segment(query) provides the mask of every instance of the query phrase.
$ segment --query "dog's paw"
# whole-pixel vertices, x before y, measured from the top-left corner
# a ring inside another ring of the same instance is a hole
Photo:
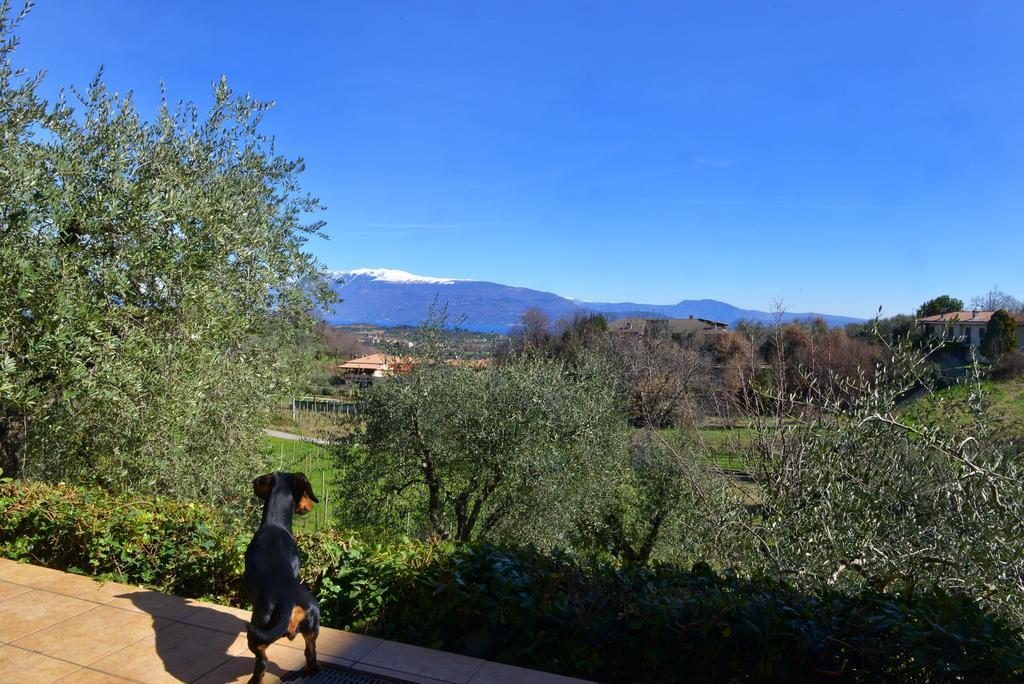
[[[314,675],[318,673],[322,668],[318,663],[314,661],[313,663],[307,663],[305,667],[305,671],[307,675]]]

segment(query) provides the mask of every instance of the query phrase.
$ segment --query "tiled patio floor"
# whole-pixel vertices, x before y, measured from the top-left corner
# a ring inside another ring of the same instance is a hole
[[[136,682],[198,682],[216,684],[246,681],[252,672],[253,658],[246,645],[245,628],[249,612],[114,583],[101,583],[85,577],[0,559],[0,681],[27,684],[58,682],[90,684]],[[323,628],[318,642],[319,662],[335,664],[404,681],[432,684],[569,684],[578,680],[336,630]],[[302,640],[281,639],[268,650],[271,665],[263,682],[270,684],[303,667]]]

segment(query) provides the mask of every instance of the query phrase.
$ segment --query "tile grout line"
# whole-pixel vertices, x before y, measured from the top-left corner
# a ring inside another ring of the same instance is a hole
[[[108,677],[115,677],[128,682],[132,682],[136,684],[145,684],[144,680],[140,680],[122,676],[120,675],[112,675],[101,670],[95,669],[90,666],[81,666],[80,670],[70,673],[65,677],[57,681],[55,684],[59,684],[62,682],[71,682],[71,676],[79,674],[83,671],[87,671]]]
[[[4,644],[11,648],[27,653],[53,659],[63,663],[65,663],[76,666],[78,670],[73,671],[62,677],[60,681],[74,673],[86,668],[87,666],[82,665],[58,656],[54,656],[11,644],[11,643]]]
[[[480,671],[489,661],[485,659],[481,659],[481,663],[470,675],[466,680],[464,684],[469,684],[473,679]]]
[[[373,652],[387,641],[378,637],[371,637],[378,639],[378,643],[368,650],[357,659],[351,659],[355,663],[363,663],[363,662],[365,658],[372,654]],[[349,632],[347,633],[354,634],[356,633]],[[364,663],[365,664],[370,665],[370,663]],[[346,631],[344,630],[338,630],[341,631]]]
[[[212,667],[208,670],[203,672],[195,677],[189,680],[189,683],[198,681],[212,672],[230,662],[233,658],[238,657],[226,652],[225,653],[225,659]],[[181,624],[189,624],[187,623],[178,623]],[[199,629],[207,629],[201,627]],[[195,627],[195,625],[188,625],[191,626]]]
[[[39,591],[54,595],[70,598],[95,604],[98,606],[105,605],[105,603],[99,602],[92,599],[66,594],[48,589],[51,583],[41,587],[28,587],[28,585],[17,585],[20,586],[24,586],[30,590]],[[118,597],[113,597],[107,601],[113,600]],[[6,581],[1,578],[0,576],[0,581]],[[18,594],[14,596],[19,596],[22,594]]]
[[[90,666],[108,656],[115,654],[128,647],[148,638],[151,635],[146,635],[122,647],[117,649],[111,653],[100,657],[87,664],[80,664],[60,657],[23,647],[14,645],[13,642],[5,644],[23,651],[51,658],[74,665],[82,669],[94,669]],[[71,620],[79,618],[105,605],[97,603],[91,608],[53,623],[29,632],[18,637],[16,641],[33,635],[50,628]],[[46,592],[67,598],[77,598],[75,597],[70,597],[54,592]],[[161,629],[153,625],[153,636]],[[129,612],[137,612],[118,608],[114,606],[108,607]],[[93,670],[106,675],[111,674],[98,670]],[[86,599],[77,599],[92,603],[96,603]],[[150,618],[163,619],[156,616]],[[164,625],[165,628],[170,625]]]
[[[155,637],[158,631],[170,626],[170,623],[158,629],[154,624],[152,634],[148,634],[119,648],[112,652],[102,656],[85,665],[80,665],[84,669],[88,669],[109,676],[120,677],[127,680],[130,679],[120,675],[116,675],[94,668],[93,665],[104,659],[115,655],[128,648],[148,639],[152,636]],[[129,680],[138,682],[142,680]]]
[[[85,614],[99,607],[99,605],[97,605],[78,613],[67,617],[58,621],[30,631],[17,637],[14,641],[17,641],[49,628],[63,623],[67,621]],[[26,649],[21,647],[16,648],[34,653],[40,653],[30,649]],[[14,645],[13,642],[9,642],[8,645]]]

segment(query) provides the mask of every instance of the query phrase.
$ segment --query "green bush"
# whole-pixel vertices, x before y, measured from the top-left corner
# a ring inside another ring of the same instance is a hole
[[[111,495],[98,490],[38,483],[7,483],[0,484],[0,556],[75,572],[106,577],[125,582],[143,584],[168,592],[186,596],[231,599],[239,596],[245,542],[240,527],[205,507],[152,496]]]
[[[319,597],[325,624],[528,667],[608,681],[880,681],[897,679],[903,681],[1018,681],[1024,674],[1022,635],[963,596],[921,591],[911,599],[874,593],[804,593],[782,583],[715,573],[702,563],[689,570],[667,565],[627,568],[529,548],[505,549],[487,545],[413,541],[371,542],[324,532],[296,536],[305,557],[303,575]],[[78,488],[0,482],[0,555],[146,585],[184,595],[211,597],[242,606],[239,580],[248,532],[210,509],[154,497],[112,496]]]
[[[388,638],[524,666],[610,682],[725,681],[819,681],[837,676],[846,681],[928,681],[964,678],[973,681],[1012,681],[1024,674],[1020,635],[964,597],[928,592],[906,600],[870,592],[853,595],[831,592],[811,596],[784,584],[717,573],[701,563],[690,570],[669,566],[621,568],[559,554],[544,554],[528,548],[501,549],[485,545],[407,544],[369,552],[356,545],[343,554],[339,572],[323,579],[318,591],[322,607],[336,620],[353,614],[351,627]]]

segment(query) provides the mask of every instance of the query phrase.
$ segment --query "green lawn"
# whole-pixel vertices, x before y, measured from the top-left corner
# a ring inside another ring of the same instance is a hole
[[[756,432],[753,428],[747,427],[720,428],[715,427],[704,427],[696,429],[696,436],[709,452],[711,456],[720,467],[728,469],[743,469],[747,453],[756,436]]]
[[[1019,377],[1000,381],[983,381],[982,386],[989,403],[988,414],[998,422],[1024,430],[1024,378]],[[945,418],[940,409],[940,404],[944,399],[952,419],[962,423],[967,423],[971,420],[966,407],[966,395],[969,389],[966,385],[956,385],[937,391],[936,398],[928,395],[918,397],[904,406],[901,412],[906,418],[923,422],[931,422]]]
[[[694,442],[707,452],[711,459],[720,467],[727,469],[743,469],[747,453],[756,436],[756,431],[752,428],[745,426],[723,426],[712,425],[701,427],[688,431]],[[673,430],[667,430],[666,434],[670,434]]]

